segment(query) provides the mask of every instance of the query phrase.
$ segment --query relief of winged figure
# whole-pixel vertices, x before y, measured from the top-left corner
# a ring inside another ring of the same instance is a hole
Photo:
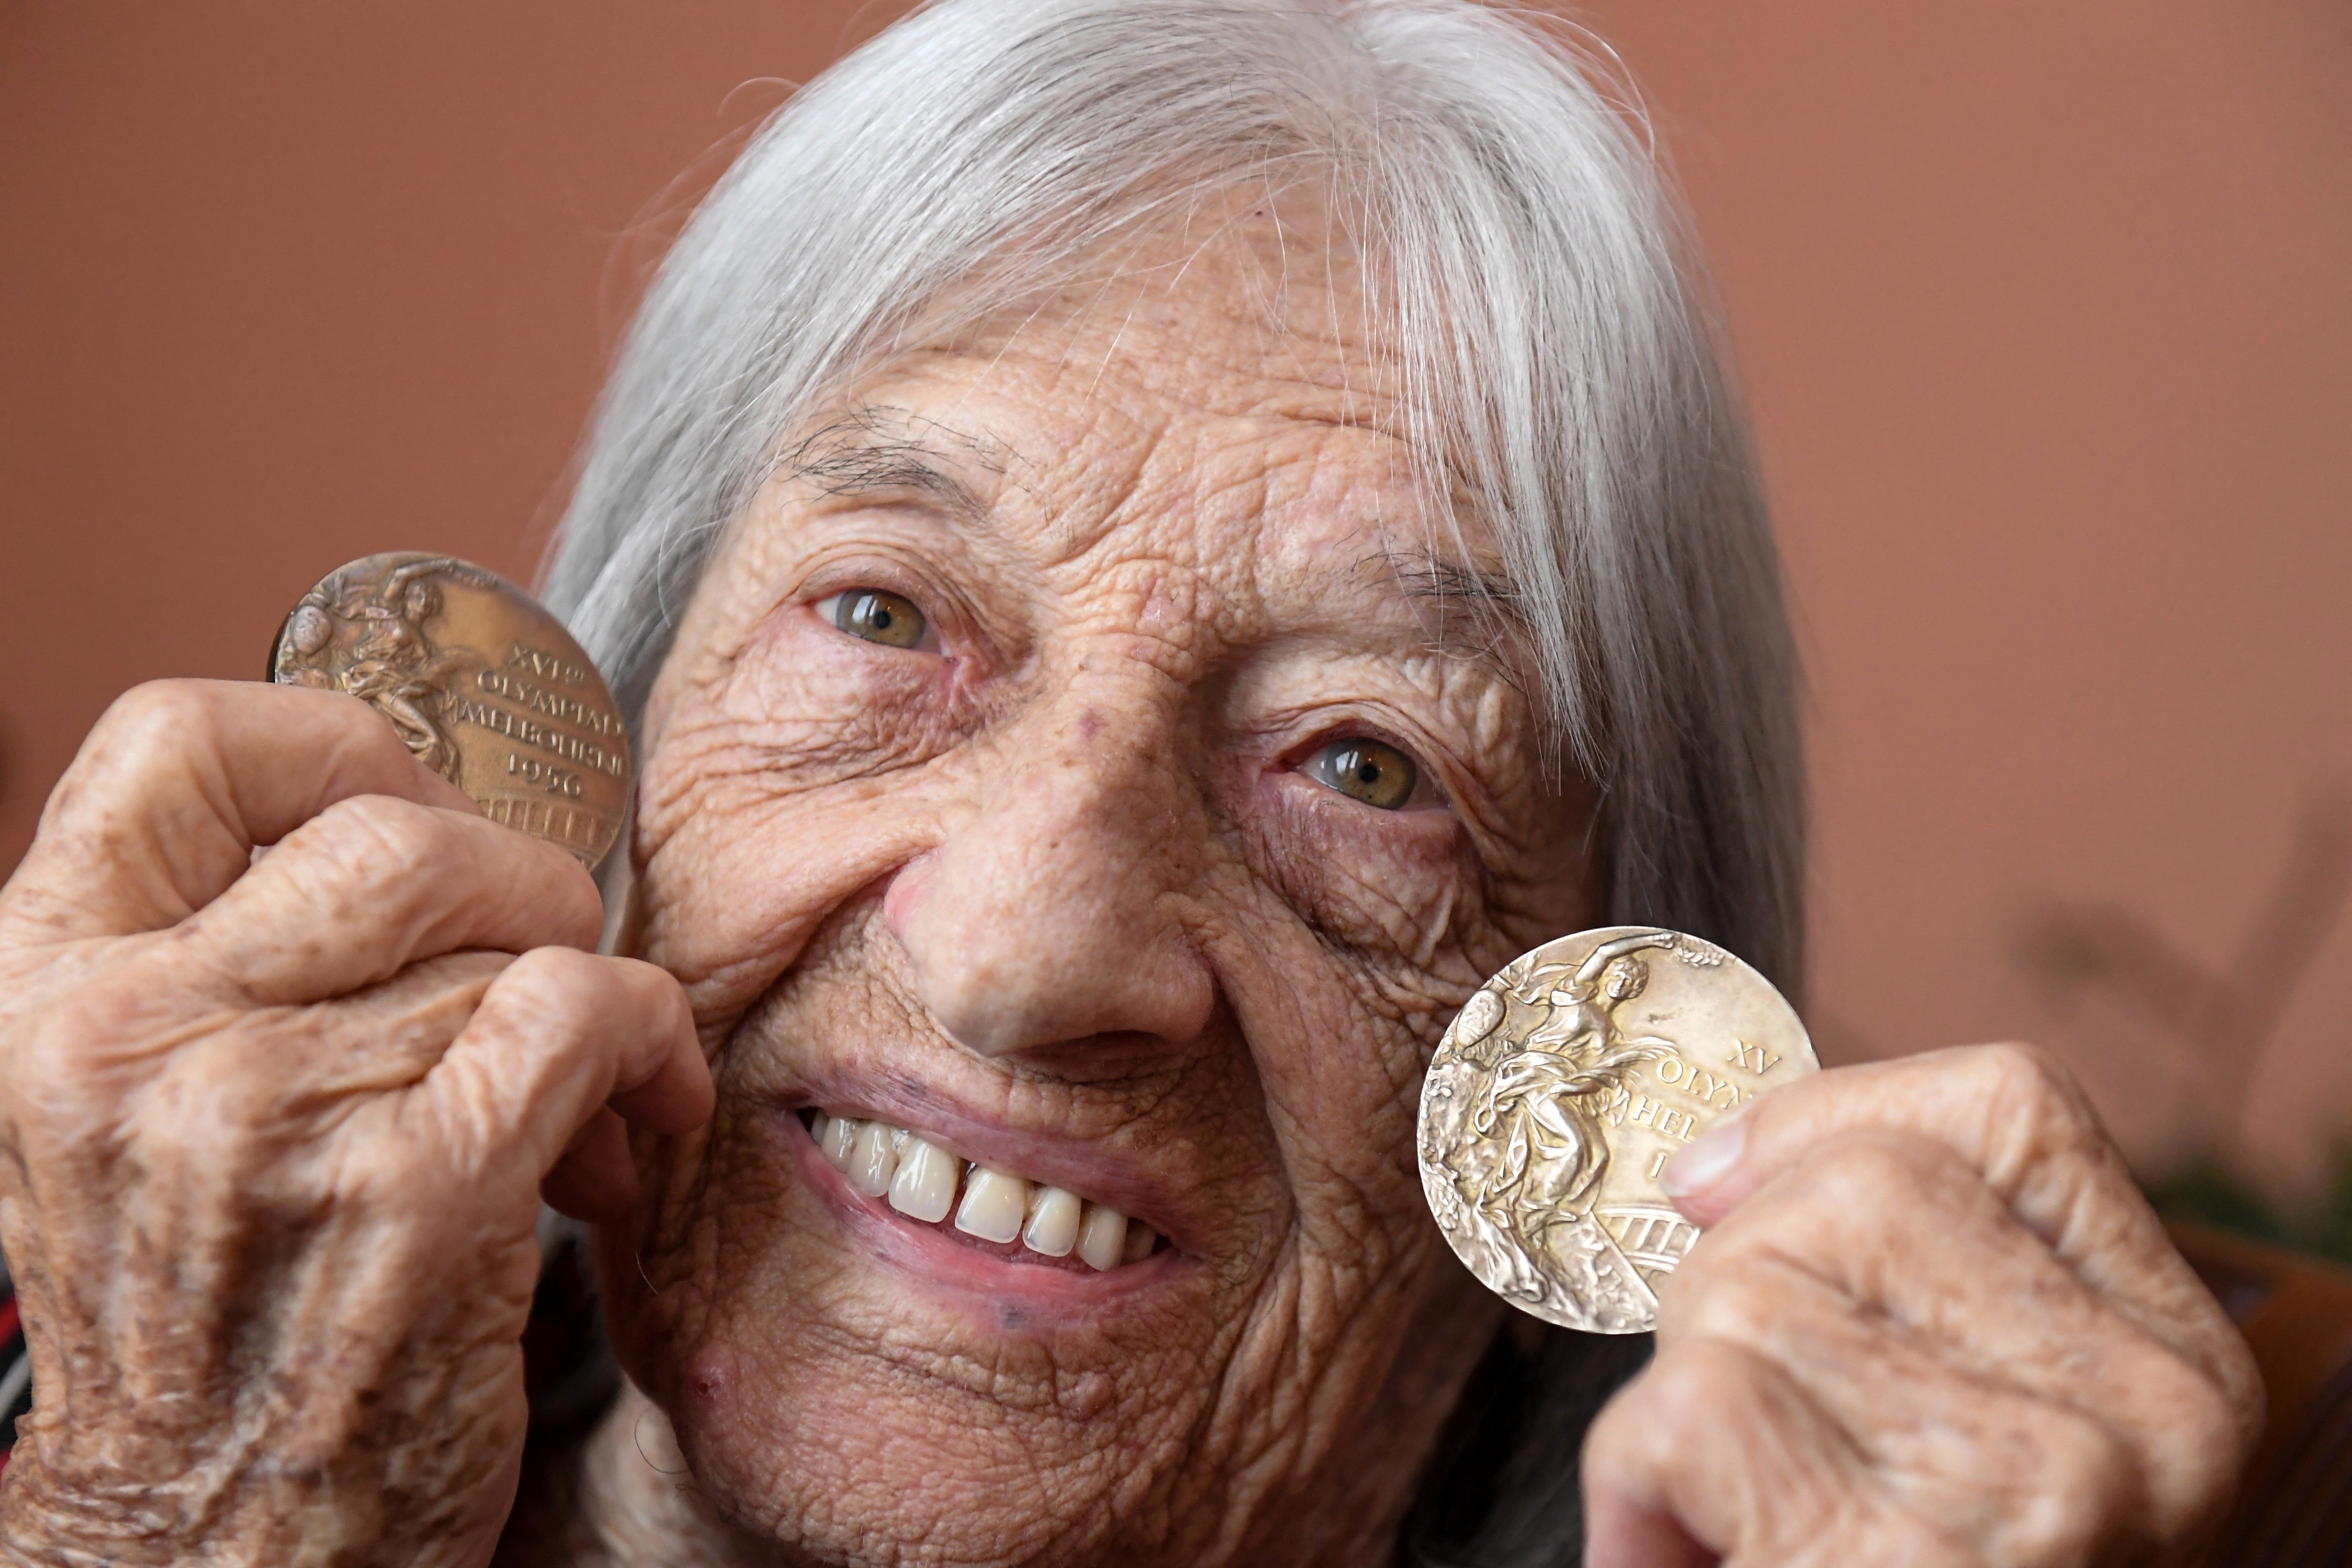
[[[1651,1037],[1625,1037],[1614,1017],[1618,1006],[1641,995],[1650,981],[1647,964],[1637,954],[1644,950],[1673,948],[1678,935],[1661,931],[1634,933],[1601,943],[1570,973],[1567,963],[1536,965],[1511,989],[1521,1003],[1549,1008],[1544,1019],[1492,1068],[1471,1120],[1474,1132],[1500,1142],[1499,1154],[1472,1196],[1481,1216],[1513,1239],[1525,1258],[1543,1257],[1551,1227],[1583,1218],[1607,1173],[1610,1156],[1601,1117],[1630,1067],[1675,1052],[1674,1042]]]
[[[439,719],[448,677],[472,661],[466,650],[436,648],[423,628],[443,607],[435,574],[457,564],[438,557],[403,563],[371,587],[363,584],[325,584],[305,597],[289,622],[289,669],[279,678],[298,684],[341,690],[371,703],[390,721],[418,761],[454,784],[459,781],[460,755]],[[342,660],[334,658],[335,628],[355,623],[358,628]]]

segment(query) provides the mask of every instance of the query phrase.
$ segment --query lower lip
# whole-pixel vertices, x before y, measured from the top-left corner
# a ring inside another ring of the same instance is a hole
[[[1150,1258],[1104,1272],[1075,1270],[1048,1262],[1015,1261],[948,1229],[949,1221],[934,1225],[915,1221],[856,1190],[824,1157],[796,1115],[780,1116],[778,1131],[803,1180],[836,1215],[852,1246],[929,1282],[991,1298],[1019,1297],[1025,1306],[1095,1313],[1138,1291],[1169,1284],[1192,1261],[1166,1247]]]

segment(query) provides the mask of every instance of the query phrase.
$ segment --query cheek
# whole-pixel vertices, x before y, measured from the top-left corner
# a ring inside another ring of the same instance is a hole
[[[1215,958],[1255,1069],[1255,1086],[1302,1233],[1324,1251],[1339,1253],[1375,1236],[1393,1237],[1422,1223],[1423,1209],[1412,1154],[1421,1069],[1431,1047],[1469,988],[1435,981],[1409,964],[1346,949],[1304,925],[1294,911],[1268,899],[1257,916],[1238,925]]]
[[[1475,985],[1485,975],[1472,973],[1464,951],[1468,937],[1483,923],[1482,879],[1465,833],[1452,814],[1438,809],[1380,813],[1342,801],[1322,785],[1284,770],[1262,777],[1254,800],[1254,867],[1309,931],[1376,968],[1426,970],[1452,984]]]
[[[955,668],[950,660],[878,651],[820,626],[804,605],[792,605],[772,613],[735,658],[673,701],[656,755],[648,762],[638,804],[641,840],[657,847],[687,821],[748,797],[762,799],[831,786],[919,766],[954,746],[977,721],[959,693]]]
[[[1421,1073],[1430,1050],[1463,1001],[1508,953],[1486,906],[1483,875],[1463,824],[1445,810],[1379,813],[1356,807],[1295,773],[1261,774],[1250,795],[1245,872],[1255,886],[1236,900],[1252,911],[1217,963],[1250,1046],[1306,1237],[1335,1253],[1360,1245],[1403,1247],[1427,1221],[1412,1152]]]
[[[776,635],[756,639],[719,679],[684,692],[673,706],[640,789],[634,849],[637,863],[636,952],[677,973],[707,1022],[747,1003],[783,969],[818,921],[846,900],[931,846],[937,826],[921,781],[967,738],[933,660],[871,658],[863,648],[814,627],[793,628],[785,611]]]
[[[724,1029],[798,958],[803,947],[828,916],[931,846],[936,837],[932,816],[914,802],[850,786],[803,795],[782,790],[741,790],[690,818],[644,861],[637,874],[632,952],[673,973],[685,987],[707,1038]]]

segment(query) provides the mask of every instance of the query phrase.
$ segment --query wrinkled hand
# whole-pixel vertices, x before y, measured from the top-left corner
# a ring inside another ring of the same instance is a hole
[[[592,1215],[625,1210],[635,1195],[619,1115],[676,1131],[706,1117],[712,1091],[681,992],[659,969],[592,954],[601,922],[593,884],[562,851],[487,822],[459,793],[416,764],[383,719],[349,697],[259,686],[173,681],[134,690],[102,720],[49,804],[36,843],[0,900],[0,1236],[20,1294],[37,1398],[0,1489],[0,1548],[18,1562],[485,1563],[512,1497],[526,1423],[520,1339],[535,1282],[539,1196]]]
[[[2222,1509],[2260,1425],[2263,1394],[2248,1350],[2167,1238],[2077,1089],[2056,1064],[2027,1047],[1998,1045],[1829,1072],[1762,1097],[1679,1156],[1665,1176],[1685,1215],[1708,1229],[1662,1294],[1654,1361],[1595,1422],[1585,1449],[1590,1568],[1900,1564],[1908,1568],[2166,1561],[2198,1543]]]

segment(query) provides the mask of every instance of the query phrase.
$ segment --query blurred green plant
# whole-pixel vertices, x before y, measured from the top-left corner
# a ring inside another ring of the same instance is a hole
[[[2037,906],[2019,923],[2015,952],[2020,969],[2062,1028],[2089,1009],[2104,1015],[2109,1026],[2085,1037],[2126,1041],[2131,1072],[2169,1082],[2179,1098],[2171,1145],[2204,1151],[2202,1156],[2142,1185],[2159,1213],[2352,1265],[2352,1144],[2338,1149],[2332,1175],[2317,1202],[2285,1207],[2233,1171],[2230,1152],[2244,1147],[2248,1100],[2294,996],[2352,902],[2352,779],[2318,780],[2302,805],[2279,876],[2240,942],[2185,945],[2137,911],[2113,901],[2053,900]]]
[[[2218,1164],[2201,1163],[2145,1186],[2152,1205],[2167,1218],[2201,1223],[2259,1241],[2307,1252],[2352,1267],[2352,1149],[2339,1156],[2333,1175],[2316,1204],[2287,1207],[2272,1201],[2251,1184]]]

